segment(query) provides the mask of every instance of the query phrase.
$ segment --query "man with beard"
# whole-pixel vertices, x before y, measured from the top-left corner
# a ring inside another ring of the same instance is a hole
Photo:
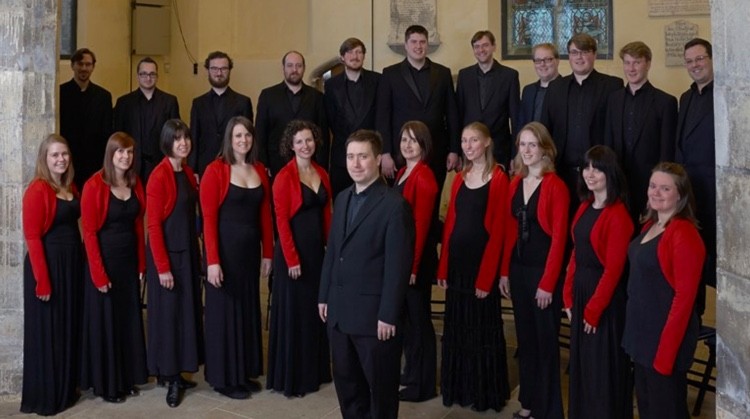
[[[289,51],[282,58],[283,81],[276,85],[263,89],[258,100],[256,128],[258,142],[261,147],[260,151],[261,159],[270,170],[272,177],[288,162],[281,155],[279,151],[280,140],[284,130],[288,123],[293,120],[304,120],[312,122],[320,128],[322,144],[316,151],[316,161],[324,167],[328,167],[329,134],[322,93],[302,82],[305,69],[305,60],[301,53],[294,51]]]
[[[106,143],[112,131],[112,98],[109,91],[91,82],[90,78],[95,68],[96,60],[94,53],[86,48],[80,48],[71,57],[71,65],[74,75],[71,80],[60,85],[60,133],[68,142],[73,160],[73,165],[75,169],[75,183],[80,191],[86,180],[95,172],[101,168]]]
[[[244,116],[253,121],[252,103],[250,98],[234,91],[229,86],[230,76],[233,65],[232,59],[225,53],[221,51],[214,51],[208,55],[204,63],[204,67],[208,72],[208,79],[212,89],[207,93],[194,99],[192,104],[191,115],[191,133],[193,144],[193,150],[188,158],[188,163],[201,177],[206,166],[214,160],[217,156],[228,121],[235,116]]]
[[[346,156],[345,143],[350,134],[360,129],[375,130],[376,94],[380,77],[379,73],[363,69],[366,50],[364,43],[356,38],[348,38],[340,45],[340,59],[344,67],[344,72],[326,81],[324,99],[327,116],[332,135],[329,172],[334,196],[353,183],[346,169]]]
[[[157,64],[151,57],[145,57],[138,63],[137,72],[139,88],[134,91],[122,96],[117,100],[114,111],[114,131],[124,131],[133,137],[137,144],[135,148],[135,162],[138,173],[145,184],[151,172],[164,156],[160,149],[159,143],[161,131],[165,122],[170,119],[180,119],[178,102],[176,97],[157,88],[158,68]]]

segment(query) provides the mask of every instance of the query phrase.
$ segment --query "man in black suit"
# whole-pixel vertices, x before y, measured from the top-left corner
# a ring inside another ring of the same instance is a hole
[[[329,132],[322,95],[319,91],[303,82],[303,78],[305,70],[305,60],[301,53],[294,51],[289,51],[282,58],[283,81],[276,85],[263,89],[258,100],[256,128],[258,142],[260,146],[261,160],[267,165],[273,177],[287,163],[287,159],[282,157],[279,149],[280,141],[285,128],[290,121],[298,119],[312,122],[320,128],[322,144],[316,151],[315,156],[317,162],[324,167],[328,167]]]
[[[717,231],[716,214],[715,139],[713,97],[713,84],[714,76],[712,60],[712,44],[705,39],[696,38],[686,43],[684,50],[685,66],[693,82],[689,89],[681,95],[679,103],[679,113],[677,123],[676,161],[684,166],[690,179],[696,201],[696,216],[700,224],[700,233],[706,246],[707,256],[704,264],[703,277],[704,284],[716,287],[716,235]],[[696,302],[699,313],[703,313],[705,305],[705,295],[700,295]]]
[[[164,156],[160,150],[159,141],[162,128],[165,122],[170,119],[180,119],[178,102],[176,97],[157,88],[158,68],[157,64],[151,57],[145,57],[137,64],[137,72],[139,88],[118,98],[114,110],[114,130],[126,132],[133,137],[136,143],[135,152],[135,159],[136,169],[145,185],[151,172]]]
[[[559,54],[556,46],[551,43],[536,44],[532,49],[532,60],[534,64],[534,69],[539,79],[535,82],[525,86],[522,91],[519,121],[519,130],[528,123],[534,121],[540,121],[543,107],[544,99],[550,83],[560,78],[559,69]]]
[[[208,55],[204,63],[204,67],[208,72],[208,80],[211,86],[211,90],[193,100],[191,111],[191,133],[193,144],[193,149],[188,158],[189,165],[201,176],[207,165],[217,157],[229,119],[235,116],[244,116],[253,121],[252,103],[250,98],[234,91],[229,86],[231,70],[233,69],[233,60],[225,53],[221,51],[214,51]]]
[[[391,178],[395,177],[396,167],[393,159],[399,154],[400,130],[404,123],[411,120],[420,120],[429,127],[433,143],[433,151],[429,163],[441,188],[447,171],[460,168],[460,123],[450,69],[432,61],[427,57],[428,43],[428,31],[421,25],[412,25],[405,30],[405,42],[406,58],[401,62],[385,68],[379,85],[376,118],[376,127],[383,137],[383,151],[381,168],[384,176]]]
[[[366,49],[364,43],[356,38],[348,38],[340,45],[340,59],[344,66],[344,72],[326,81],[324,99],[327,118],[332,135],[329,175],[334,196],[347,187],[351,185],[352,181],[346,169],[346,156],[345,143],[350,134],[359,129],[375,129],[375,116],[377,92],[380,74],[363,68]]]
[[[405,294],[409,279],[414,247],[414,223],[409,206],[399,193],[389,187],[382,181],[379,171],[382,149],[380,136],[376,131],[360,130],[352,134],[346,142],[347,168],[354,184],[340,194],[336,200],[326,254],[323,263],[318,301],[320,318],[327,323],[332,353],[334,382],[343,418],[397,418],[399,402],[398,394],[402,343],[401,326]]]
[[[636,41],[625,45],[620,51],[619,55],[623,62],[624,73],[627,83],[624,88],[612,93],[608,101],[605,137],[605,143],[617,153],[628,182],[630,203],[630,212],[634,222],[638,225],[638,220],[646,205],[648,187],[652,169],[660,161],[674,161],[676,123],[677,117],[677,102],[676,98],[652,86],[648,79],[652,56],[650,48],[644,42]]]
[[[610,94],[614,91],[622,88],[624,82],[619,78],[599,73],[594,69],[597,47],[596,41],[589,34],[579,33],[569,40],[567,46],[569,61],[573,73],[551,84],[544,100],[541,121],[548,129],[557,147],[557,171],[565,182],[571,194],[571,216],[575,213],[579,200],[575,192],[582,158],[585,152],[594,145],[603,143],[605,128],[607,102]]]
[[[68,141],[75,171],[74,183],[81,190],[85,182],[90,176],[101,168],[107,140],[112,132],[112,100],[111,93],[105,89],[91,82],[90,78],[95,68],[96,60],[94,53],[86,48],[80,48],[71,57],[71,67],[74,74],[71,80],[60,85],[60,133]]]
[[[501,64],[493,58],[496,47],[496,42],[494,34],[487,30],[476,32],[470,41],[477,63],[459,71],[456,89],[457,103],[462,127],[472,122],[482,122],[489,128],[494,142],[493,152],[495,160],[507,169],[510,163],[513,138],[513,133],[520,128],[518,124],[520,92],[519,75],[517,71]]]

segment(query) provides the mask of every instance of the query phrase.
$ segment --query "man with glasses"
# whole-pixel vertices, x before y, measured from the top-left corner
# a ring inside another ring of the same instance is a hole
[[[137,89],[118,98],[114,110],[114,130],[128,133],[136,141],[135,158],[136,169],[145,185],[151,172],[163,157],[159,145],[161,129],[168,119],[180,119],[178,102],[176,97],[157,88],[158,70],[158,65],[151,57],[145,57],[137,64],[137,75],[138,85]]]
[[[296,51],[289,51],[282,57],[282,69],[284,80],[280,83],[262,90],[259,97],[256,127],[261,159],[267,165],[273,177],[289,161],[281,156],[279,148],[282,135],[288,123],[293,120],[305,120],[316,124],[320,129],[322,144],[316,148],[315,156],[316,160],[321,166],[328,168],[329,132],[322,93],[302,81],[305,71],[305,60],[302,54]]]
[[[95,172],[101,168],[106,143],[112,131],[112,100],[111,93],[102,87],[91,82],[90,78],[95,68],[96,58],[93,52],[86,48],[80,48],[71,57],[71,67],[74,74],[71,80],[60,85],[59,91],[60,97],[60,133],[68,141],[75,169],[75,183],[80,191],[86,180]]]
[[[208,72],[208,80],[211,86],[211,90],[193,100],[191,112],[191,133],[193,144],[193,149],[188,158],[188,163],[201,177],[206,166],[214,160],[217,156],[228,121],[235,116],[244,116],[253,121],[252,103],[250,98],[234,91],[229,86],[231,71],[233,67],[233,61],[227,54],[221,51],[214,51],[209,54],[204,63],[204,67]]]
[[[567,43],[567,50],[572,74],[564,77],[558,82],[551,84],[545,98],[541,117],[541,121],[548,129],[554,140],[558,154],[556,165],[557,171],[565,182],[571,194],[571,216],[575,213],[579,200],[575,192],[583,155],[592,145],[603,144],[607,103],[610,93],[623,87],[622,79],[597,72],[594,68],[596,58],[597,44],[594,38],[584,32],[573,36]]]
[[[507,169],[510,163],[513,138],[512,133],[519,129],[518,123],[520,92],[519,75],[517,71],[508,67],[501,65],[494,57],[496,42],[494,34],[487,30],[476,32],[470,41],[477,64],[459,70],[456,91],[457,102],[462,127],[472,122],[482,122],[489,128],[494,142],[493,152],[495,160]]]
[[[541,118],[542,107],[547,90],[550,84],[560,78],[559,69],[559,54],[556,46],[551,43],[536,44],[532,49],[532,60],[534,65],[534,69],[539,79],[535,82],[525,86],[522,91],[520,112],[518,129],[533,121],[539,121]]]
[[[713,81],[712,44],[705,39],[695,38],[686,43],[684,50],[685,67],[693,82],[688,90],[680,96],[677,124],[677,136],[675,161],[682,164],[688,173],[694,193],[696,214],[700,227],[700,233],[706,246],[706,258],[703,271],[703,284],[716,287],[716,190],[715,167],[715,144],[713,94]],[[701,315],[705,307],[705,287],[700,287],[701,292],[696,301],[696,308]]]

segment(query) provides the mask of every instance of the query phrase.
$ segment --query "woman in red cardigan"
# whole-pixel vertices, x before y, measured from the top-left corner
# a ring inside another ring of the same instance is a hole
[[[285,128],[279,147],[283,158],[292,159],[277,173],[273,186],[273,196],[278,236],[274,258],[274,272],[269,343],[267,388],[283,393],[288,397],[301,397],[308,393],[318,391],[320,384],[331,381],[329,345],[325,325],[317,314],[317,298],[325,246],[330,225],[332,193],[328,173],[314,161],[315,152],[321,141],[319,128],[311,122],[293,119]]]
[[[244,117],[238,116],[230,119],[227,125],[218,158],[207,166],[202,179],[200,197],[204,220],[204,234],[207,277],[205,304],[205,336],[206,360],[204,373],[207,382],[219,393],[234,399],[247,399],[252,391],[259,391],[262,385],[254,379],[263,373],[259,284],[260,275],[268,276],[271,266],[273,235],[270,202],[270,187],[265,168],[258,160],[258,148],[255,143],[255,131],[251,121]]]
[[[649,185],[647,211],[640,221],[644,224],[641,234],[631,242],[628,251],[630,270],[627,289],[628,295],[623,347],[633,361],[636,393],[640,418],[688,418],[686,373],[692,363],[699,327],[699,319],[694,307],[706,253],[704,245],[696,227],[693,192],[687,174],[682,166],[676,163],[662,162],[653,169]]]
[[[73,181],[74,173],[68,143],[60,135],[50,134],[40,145],[36,162],[35,176],[24,194],[22,210],[24,235],[28,250],[24,264],[24,345],[23,380],[21,412],[54,415],[73,405],[79,397],[78,387],[83,266],[83,251],[78,225],[80,206]]]
[[[507,205],[508,181],[507,176],[493,158],[493,144],[488,127],[476,121],[466,126],[462,132],[461,143],[465,164],[462,172],[457,174],[452,186],[451,197],[445,223],[437,277],[438,285],[446,289],[446,305],[444,333],[442,341],[441,390],[445,407],[456,403],[480,412],[491,408],[500,412],[510,395],[507,368],[505,343],[500,307],[500,297],[496,285],[505,229],[504,213]]]
[[[571,229],[574,247],[568,266],[563,295],[564,307],[571,324],[568,418],[602,418],[623,419],[632,418],[632,386],[630,382],[630,361],[621,346],[625,312],[625,286],[621,280],[627,256],[627,247],[633,232],[633,225],[624,202],[626,188],[624,175],[619,166],[617,155],[608,147],[598,145],[587,151],[583,159],[583,169],[578,180],[578,194],[582,202],[574,217]]]
[[[117,403],[124,401],[125,396],[139,395],[137,385],[146,383],[148,378],[142,313],[139,295],[145,271],[145,248],[143,219],[145,211],[145,195],[134,165],[134,140],[124,132],[115,132],[109,139],[105,148],[103,167],[85,183],[81,201],[83,234],[88,263],[84,288],[84,319],[81,379],[81,389],[93,388],[93,392],[108,402]]]
[[[428,164],[432,146],[432,142],[429,128],[420,121],[408,121],[403,125],[400,135],[400,151],[405,164],[397,173],[394,187],[399,190],[411,206],[416,228],[414,259],[409,284],[406,295],[406,318],[404,336],[404,350],[405,364],[400,384],[406,387],[399,391],[400,400],[416,402],[432,399],[436,396],[436,376],[437,362],[435,332],[431,318],[431,293],[437,267],[437,212],[436,203],[438,192],[438,185]]]
[[[499,288],[504,297],[512,299],[518,345],[519,376],[520,384],[519,401],[522,407],[513,418],[538,418],[555,419],[564,417],[561,397],[558,336],[561,306],[560,280],[568,232],[569,193],[564,183],[554,172],[556,153],[555,145],[546,128],[538,122],[530,122],[519,132],[516,142],[518,152],[514,162],[518,172],[511,182],[507,205],[504,212],[507,224]]]
[[[179,406],[182,390],[196,386],[195,382],[184,379],[180,372],[196,372],[202,361],[201,295],[199,278],[200,268],[196,223],[197,188],[194,174],[185,161],[191,150],[190,128],[177,118],[165,122],[161,133],[160,148],[166,157],[158,164],[149,177],[146,206],[148,241],[147,263],[148,321],[147,363],[150,375],[158,376],[158,381],[167,385],[166,403],[171,407]]]

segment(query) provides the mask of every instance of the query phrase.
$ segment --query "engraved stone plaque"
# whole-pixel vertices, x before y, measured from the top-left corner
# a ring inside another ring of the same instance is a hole
[[[649,17],[672,16],[706,16],[710,15],[710,7],[709,0],[649,0]]]
[[[437,7],[436,0],[424,0],[420,1],[410,0],[390,0],[390,32],[388,38],[388,45],[395,51],[403,52],[404,34],[407,28],[411,25],[418,24],[423,26],[428,30],[429,34],[428,42],[431,50],[440,45],[439,35],[437,31]]]
[[[665,50],[666,66],[682,66],[684,63],[684,45],[690,40],[698,36],[699,29],[698,25],[684,20],[679,20],[665,26]]]

